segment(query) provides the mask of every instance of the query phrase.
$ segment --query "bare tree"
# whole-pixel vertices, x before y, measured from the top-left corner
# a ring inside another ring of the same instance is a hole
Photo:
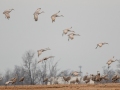
[[[104,75],[108,75],[108,82],[107,80],[108,83],[112,82],[111,78],[112,78],[115,73],[116,72],[112,69],[109,70],[108,68],[104,67],[103,68],[103,73]]]
[[[16,65],[15,66],[13,70],[11,71],[8,69],[5,73],[4,78],[2,82],[2,84],[6,84],[4,83],[8,81],[13,78],[14,78],[14,77],[17,73],[17,78],[16,85],[22,84],[19,82],[19,79],[22,77],[24,77],[24,81],[23,83],[27,85],[32,84],[30,85],[39,84],[46,84],[48,83],[42,81],[47,77],[49,77],[49,78],[53,76],[56,77],[57,75],[57,73],[59,69],[57,69],[57,66],[58,62],[53,63],[53,60],[52,59],[48,61],[43,62],[45,63],[38,64],[38,63],[34,56],[35,53],[32,51],[30,50],[26,52],[25,53],[22,58],[23,60],[23,65],[20,66]]]
[[[31,69],[32,65],[32,61],[34,57],[35,52],[34,54],[34,52],[29,50],[30,51],[28,51],[24,54],[22,58],[23,60],[24,66],[25,68],[28,72],[30,82],[31,86],[33,84],[32,81]]]
[[[59,70],[58,68],[57,70],[58,61],[53,64],[53,60],[50,60],[49,63],[49,77],[56,77]]]
[[[38,83],[39,82],[38,80],[39,74],[38,76],[39,72],[38,74],[39,70],[39,67],[37,66],[38,64],[36,59],[32,64],[31,74],[32,80],[32,84],[34,85]]]

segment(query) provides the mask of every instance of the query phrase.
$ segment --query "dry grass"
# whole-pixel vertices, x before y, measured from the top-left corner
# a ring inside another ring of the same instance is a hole
[[[78,84],[74,85],[70,84],[72,85],[22,85],[24,86],[20,85],[18,86],[17,84],[14,88],[14,86],[10,86],[4,87],[6,86],[0,86],[0,90],[120,90],[120,84],[115,84],[111,83],[113,84],[101,84],[93,85],[89,84],[85,85],[87,84],[81,84],[83,85],[80,84],[76,85]]]

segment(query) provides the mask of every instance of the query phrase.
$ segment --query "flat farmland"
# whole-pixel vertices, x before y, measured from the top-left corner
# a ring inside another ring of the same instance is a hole
[[[24,86],[20,85],[16,85],[14,88],[14,86],[10,86],[4,87],[6,86],[0,86],[0,90],[120,90],[120,84],[116,83],[117,84],[94,84],[96,85],[92,84],[94,85],[88,84],[77,84],[73,85],[75,84],[67,85],[68,84],[64,85],[22,85]]]

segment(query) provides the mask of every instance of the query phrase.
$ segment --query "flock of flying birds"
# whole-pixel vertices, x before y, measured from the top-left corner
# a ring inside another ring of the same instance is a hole
[[[62,37],[65,33],[65,35],[69,32],[73,32],[69,34],[68,35],[68,42],[70,38],[72,41],[74,38],[74,36],[81,36],[79,34],[75,34],[75,31],[69,30],[73,27],[69,28],[68,28],[64,30],[63,31]],[[41,8],[39,8],[34,12],[33,16],[34,14],[34,20],[37,21],[38,21],[38,15],[42,13],[44,13],[44,11],[40,12]],[[61,12],[59,10],[58,12],[52,15],[51,18],[52,19],[52,23],[55,22],[56,17],[65,17],[63,15],[59,15],[57,14]],[[2,13],[5,15],[5,19],[6,17],[9,21],[10,16],[10,12],[15,9],[8,9],[10,10],[6,10]]]
[[[69,39],[73,40],[74,38],[74,36],[81,36],[79,34],[75,34],[75,33],[76,32],[71,30],[72,27],[66,29],[64,29],[62,35],[63,36],[64,35],[68,34],[68,39],[69,42]],[[33,16],[34,14],[34,20],[37,21],[38,21],[38,15],[42,13],[46,13],[44,11],[40,12],[41,10],[41,8],[39,8],[34,12]],[[57,15],[61,12],[59,10],[58,12],[54,14],[51,16],[52,22],[52,23],[55,22],[56,18],[59,17],[65,17],[62,15]],[[9,21],[10,16],[10,12],[15,9],[8,9],[10,10],[6,10],[2,13],[5,15],[5,19],[6,17]],[[41,53],[48,50],[50,50],[50,48],[44,48],[46,49],[41,49],[37,51],[38,53],[38,58],[39,56],[39,55],[43,54]],[[109,43],[103,42],[102,43],[98,43],[95,49],[99,48],[97,47],[102,47],[104,45]],[[46,57],[42,59],[39,61],[38,60],[38,64],[39,62],[43,62],[45,60],[49,60],[47,59],[55,57],[53,56],[48,56],[50,57]],[[109,61],[105,64],[108,64],[108,69],[109,67],[109,65],[113,62],[117,61],[118,60],[113,60],[114,56],[112,59],[108,60]],[[68,33],[68,32],[72,32],[70,33],[69,34]]]

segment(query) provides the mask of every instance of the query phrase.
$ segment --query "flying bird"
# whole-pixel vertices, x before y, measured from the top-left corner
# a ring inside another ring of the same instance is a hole
[[[54,14],[51,16],[52,22],[52,23],[55,22],[56,17],[65,17],[62,15],[56,15],[61,11],[58,11],[58,12]]]
[[[8,9],[10,10],[6,10],[2,13],[5,15],[5,19],[6,17],[9,21],[10,15],[9,13],[13,10],[15,9]]]
[[[106,64],[108,64],[108,68],[109,70],[109,65],[114,62],[119,60],[115,59],[117,60],[113,60],[114,58],[114,56],[109,60],[108,61]]]
[[[71,33],[69,34],[68,35],[68,42],[70,38],[72,41],[74,38],[74,36],[81,36],[79,34]]]
[[[49,47],[48,48],[37,50],[38,54],[38,58],[42,53],[43,52],[49,50],[51,50]]]
[[[24,77],[21,77],[19,81],[20,83],[21,81],[23,86]]]
[[[68,32],[72,32],[76,33],[74,31],[70,30],[72,27],[65,29],[63,31],[62,37],[65,33],[65,36]]]
[[[45,57],[39,61],[38,60],[38,64],[39,62],[43,62],[44,60],[48,60],[50,58],[54,58],[54,56],[48,56],[50,57]]]
[[[105,42],[103,43],[98,43],[96,48],[94,49],[97,49],[97,47],[101,47],[106,44],[109,44]]]
[[[41,8],[39,8],[34,12],[33,16],[34,15],[35,22],[36,21],[38,21],[38,15],[42,13],[44,13],[44,11],[40,12]]]

